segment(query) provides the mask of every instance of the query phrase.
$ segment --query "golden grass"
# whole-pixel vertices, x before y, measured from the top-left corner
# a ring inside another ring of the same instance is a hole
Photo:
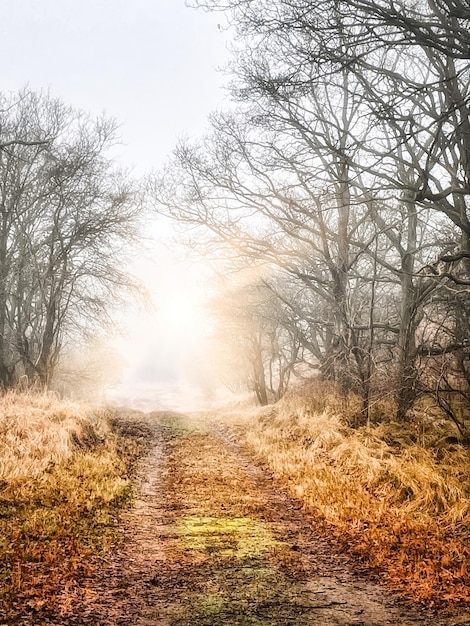
[[[443,605],[470,601],[470,545],[468,531],[470,524],[470,460],[468,450],[459,445],[433,447],[430,443],[446,429],[441,424],[436,430],[428,423],[424,432],[421,424],[407,427],[391,423],[365,427],[355,430],[347,426],[351,413],[356,408],[354,398],[345,402],[333,397],[329,406],[329,392],[324,392],[319,398],[302,395],[290,395],[275,406],[262,410],[240,427],[247,442],[259,458],[270,466],[291,491],[322,519],[345,548],[377,570],[390,586],[428,604]]]
[[[61,401],[51,395],[34,395],[10,393],[0,397],[0,611],[12,619],[27,612],[48,611],[63,614],[72,609],[74,599],[83,592],[81,580],[90,570],[91,558],[105,551],[117,537],[115,520],[116,506],[128,499],[130,485],[128,474],[130,460],[138,452],[112,431],[109,418],[105,411],[87,409],[82,405]]]
[[[46,394],[36,395],[10,392],[0,398],[0,481],[22,480],[40,475],[51,464],[60,462],[70,457],[79,445],[86,447],[97,443],[104,438],[105,421],[85,407],[71,402],[59,401],[55,396]]]

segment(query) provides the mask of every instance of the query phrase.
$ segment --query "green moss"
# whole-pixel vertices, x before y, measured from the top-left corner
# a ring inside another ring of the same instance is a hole
[[[281,546],[280,542],[276,541],[265,524],[249,517],[237,518],[224,518],[188,516],[180,520],[177,529],[181,544],[184,549],[200,551],[217,556],[225,556],[243,559],[259,557]]]
[[[178,623],[190,623],[194,626],[256,626],[279,626],[287,624],[301,624],[310,623],[319,600],[317,594],[313,599],[303,583],[291,579],[276,567],[264,566],[260,560],[261,566],[254,565],[253,561],[243,561],[236,564],[229,565],[218,562],[218,566],[206,569],[198,575],[198,590],[189,594],[184,590],[183,605],[179,605],[180,611]]]
[[[218,594],[211,594],[209,593],[200,597],[195,608],[197,613],[202,616],[212,616],[217,615],[225,611],[226,607],[226,603],[223,597]]]
[[[186,436],[199,433],[207,433],[207,428],[198,421],[193,419],[187,415],[173,413],[169,413],[159,418],[159,423],[160,425],[166,433],[175,436]]]

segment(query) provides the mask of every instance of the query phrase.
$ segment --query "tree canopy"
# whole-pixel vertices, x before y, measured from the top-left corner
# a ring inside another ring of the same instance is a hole
[[[236,32],[232,65],[232,111],[212,115],[210,133],[200,142],[181,142],[164,174],[154,180],[153,189],[160,210],[198,229],[199,240],[234,251],[238,262],[271,264],[273,275],[279,273],[299,288],[277,296],[287,302],[301,338],[324,376],[346,391],[352,389],[363,396],[363,411],[357,422],[368,419],[372,394],[387,394],[396,400],[397,419],[405,420],[418,396],[427,392],[463,429],[461,402],[468,402],[470,375],[469,314],[470,260],[470,121],[469,5],[458,0],[347,0],[271,0],[199,0],[196,5],[212,10],[225,10]]]
[[[122,269],[122,255],[135,226],[139,210],[136,191],[126,176],[116,171],[107,153],[116,140],[116,123],[107,119],[93,119],[47,95],[24,91],[0,98],[0,386],[9,387],[21,381],[49,386],[64,341],[81,331],[103,322],[110,301],[116,297],[120,288],[131,284],[131,280]]]

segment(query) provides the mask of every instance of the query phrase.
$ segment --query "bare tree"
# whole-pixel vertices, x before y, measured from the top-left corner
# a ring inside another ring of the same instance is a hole
[[[232,114],[212,117],[212,135],[198,146],[181,145],[175,152],[175,161],[154,189],[162,208],[182,222],[206,228],[211,240],[234,248],[239,258],[275,264],[302,288],[302,297],[286,297],[291,315],[325,374],[363,394],[363,415],[367,419],[370,393],[386,362],[397,400],[397,418],[403,422],[420,392],[426,333],[422,329],[437,314],[436,300],[443,289],[465,292],[469,279],[469,117],[468,6],[457,0],[418,0],[412,4],[388,0],[321,1],[314,4],[305,0],[200,0],[199,6],[229,10],[238,33],[232,94],[238,106]]]
[[[213,304],[212,310],[217,330],[218,350],[228,354],[227,360],[232,373],[234,368],[239,370],[249,390],[253,392],[258,402],[262,405],[278,400],[286,393],[291,378],[306,361],[306,351],[301,341],[299,328],[291,322],[291,315],[286,311],[284,303],[273,288],[273,284],[283,282],[278,273],[270,276],[269,283],[261,277],[243,282],[237,286],[226,286]]]
[[[0,210],[2,219],[0,235],[1,272],[0,283],[0,383],[5,387],[13,385],[24,375],[30,383],[36,381],[45,386],[49,385],[65,337],[79,326],[97,322],[106,315],[106,306],[115,291],[131,282],[119,264],[119,249],[131,235],[139,210],[135,192],[125,176],[118,176],[105,152],[115,140],[115,123],[104,119],[94,121],[47,96],[25,91],[10,99],[3,97],[0,129],[4,137],[11,137],[0,152]],[[17,137],[29,138],[18,142]]]

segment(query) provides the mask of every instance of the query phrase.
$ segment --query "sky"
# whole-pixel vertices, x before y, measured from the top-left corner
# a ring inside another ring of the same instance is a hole
[[[140,172],[161,166],[179,137],[200,135],[206,124],[208,113],[222,104],[224,97],[224,75],[216,69],[223,67],[227,59],[227,33],[219,27],[222,16],[188,8],[183,0],[1,0],[0,49],[2,61],[2,91],[14,91],[27,84],[36,89],[48,89],[65,102],[95,114],[105,112],[121,124],[121,134],[124,144],[119,155],[123,162]]]
[[[221,70],[228,59],[228,34],[220,25],[222,16],[188,8],[182,0],[0,0],[0,55],[2,59],[1,89],[5,92],[18,90],[26,85],[35,90],[46,90],[66,103],[95,115],[105,113],[119,122],[122,142],[114,155],[120,164],[139,176],[162,167],[179,138],[199,137],[204,132],[210,112],[224,106],[226,77]],[[131,307],[118,315],[122,332],[115,340],[114,346],[126,363],[122,376],[121,389],[137,384],[148,389],[161,385],[176,385],[187,378],[188,362],[199,358],[196,337],[204,338],[207,328],[203,306],[206,295],[204,283],[208,271],[201,262],[182,260],[183,252],[175,248],[169,228],[157,220],[147,225],[147,231],[156,232],[158,240],[134,269],[149,291],[155,307],[147,312]]]

